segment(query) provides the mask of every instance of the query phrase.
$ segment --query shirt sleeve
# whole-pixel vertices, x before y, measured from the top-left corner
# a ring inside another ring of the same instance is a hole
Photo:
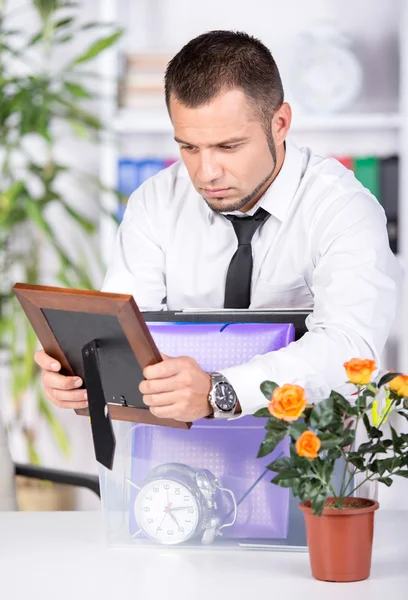
[[[145,186],[141,186],[131,195],[122,221],[118,229],[114,244],[112,256],[102,287],[102,291],[116,293],[124,293],[133,295],[140,310],[161,310],[166,308],[165,254],[159,242],[156,238],[152,221],[146,209],[145,194]]]
[[[242,408],[241,416],[253,413],[260,408],[266,406],[267,401],[260,390],[260,384],[267,379],[281,385],[288,383],[298,384],[304,388],[309,402],[317,402],[329,396],[331,389],[347,395],[356,389],[347,383],[343,363],[354,357],[374,359],[379,367],[380,356],[390,331],[395,316],[401,279],[399,264],[389,247],[384,210],[372,195],[359,192],[339,207],[334,204],[332,208],[316,220],[311,239],[311,250],[315,267],[313,272],[311,290],[314,296],[314,312],[306,318],[307,333],[299,340],[279,350],[255,357],[246,364],[221,370],[235,389]]]

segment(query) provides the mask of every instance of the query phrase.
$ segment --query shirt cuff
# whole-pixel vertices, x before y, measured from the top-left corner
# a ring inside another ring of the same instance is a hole
[[[253,414],[258,410],[267,406],[268,401],[261,391],[260,386],[262,382],[271,378],[266,375],[264,366],[257,361],[250,362],[245,364],[224,369],[218,371],[227,378],[234,389],[241,407],[242,412],[230,419],[237,419],[244,416]]]

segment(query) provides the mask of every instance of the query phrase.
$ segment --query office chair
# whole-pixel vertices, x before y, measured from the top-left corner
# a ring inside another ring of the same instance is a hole
[[[72,472],[26,464],[16,463],[14,466],[16,475],[39,480],[85,488],[90,490],[100,497],[100,488],[98,476],[94,475]]]

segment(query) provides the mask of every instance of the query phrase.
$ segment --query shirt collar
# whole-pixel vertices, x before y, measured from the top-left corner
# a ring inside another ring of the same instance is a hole
[[[279,221],[283,222],[293,198],[300,184],[302,169],[302,154],[299,148],[291,141],[287,139],[284,162],[279,173],[265,193],[260,205]]]
[[[301,151],[295,143],[290,140],[286,140],[286,146],[284,162],[278,175],[250,213],[251,215],[260,206],[283,223],[290,204],[297,190],[300,183],[302,172],[302,155]],[[208,220],[213,223],[215,212],[207,205],[208,211]]]

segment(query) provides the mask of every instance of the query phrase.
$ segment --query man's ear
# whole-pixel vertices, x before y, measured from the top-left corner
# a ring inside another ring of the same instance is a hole
[[[275,112],[273,116],[271,125],[273,138],[274,138],[276,145],[281,145],[285,140],[289,131],[292,119],[292,112],[290,104],[285,101]]]

